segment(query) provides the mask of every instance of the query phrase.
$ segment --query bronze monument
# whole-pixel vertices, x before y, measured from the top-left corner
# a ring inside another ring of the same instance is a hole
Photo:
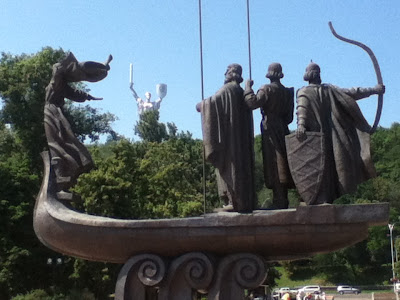
[[[93,162],[89,152],[73,133],[70,125],[63,112],[63,106],[65,102],[65,98],[78,102],[83,102],[87,100],[102,100],[102,98],[97,98],[83,91],[75,89],[68,84],[70,83],[84,81],[96,82],[105,78],[110,68],[109,63],[112,59],[111,54],[105,64],[90,61],[84,62],[78,62],[73,54],[69,53],[61,62],[54,65],[51,80],[46,89],[46,96],[44,110],[44,122],[45,130],[51,157],[51,163],[56,176],[58,197],[65,200],[73,200],[73,195],[67,190],[75,184],[79,175],[93,168]]]
[[[223,211],[190,218],[147,220],[125,220],[89,215],[71,209],[66,200],[70,199],[68,190],[80,174],[90,169],[92,161],[88,152],[75,138],[61,110],[65,98],[80,101],[96,99],[88,94],[73,90],[67,83],[83,80],[99,81],[107,75],[111,58],[104,64],[89,62],[79,63],[71,54],[56,66],[46,94],[45,123],[50,152],[42,153],[44,164],[44,178],[36,202],[33,222],[36,235],[44,245],[63,254],[94,261],[124,263],[116,283],[115,300],[171,299],[182,300],[193,299],[194,292],[207,293],[210,300],[243,300],[245,289],[252,289],[262,284],[268,274],[264,262],[303,258],[318,253],[330,252],[356,243],[368,237],[368,226],[387,224],[390,206],[386,203],[363,205],[317,205],[301,206],[296,209],[254,210],[256,197],[253,185],[253,133],[252,112],[240,86],[242,68],[236,64],[228,66],[225,85],[213,96],[196,105],[202,116],[206,159],[215,166],[219,174],[220,195],[232,203],[234,212]],[[292,145],[300,146],[298,158],[303,159],[293,174],[295,181],[302,176],[303,167],[312,164],[321,177],[319,189],[314,185],[308,194],[316,199],[306,200],[310,204],[330,202],[339,194],[329,194],[325,191],[340,192],[342,181],[336,166],[344,167],[348,160],[341,160],[343,150],[352,151],[352,163],[361,177],[349,182],[349,190],[373,173],[368,154],[368,138],[364,139],[369,129],[357,107],[355,98],[375,93],[384,94],[383,84],[368,90],[344,90],[320,83],[319,69],[315,64],[308,67],[306,80],[311,84],[298,92],[298,106],[299,126],[297,132],[287,137],[289,159],[293,154]],[[270,92],[275,84],[285,96],[285,117],[279,125],[271,120],[279,111],[257,104],[265,110],[267,126],[280,127],[269,135],[285,130],[290,117],[290,90],[284,89],[277,81],[268,89],[268,99],[274,99]],[[322,155],[316,156],[315,162],[306,160],[313,156],[308,150],[319,150],[318,146],[323,147]],[[279,66],[273,65],[271,79],[281,76]],[[332,144],[346,142],[345,138],[356,146],[348,148]],[[249,103],[259,101],[258,97],[250,92],[247,97]],[[332,126],[335,121],[345,122],[345,127]],[[340,131],[345,129],[347,134],[335,136],[334,130]],[[316,113],[319,105],[325,107]]]
[[[205,158],[209,162],[216,168],[218,188],[219,195],[224,201],[228,210],[233,206],[233,210],[239,212],[250,212],[255,208],[256,198],[254,187],[254,176],[253,121],[252,112],[246,104],[244,100],[243,90],[240,86],[242,80],[242,67],[237,64],[232,64],[227,67],[224,85],[215,95],[200,102],[197,106],[198,111],[201,112],[202,120],[203,140],[205,151]]]
[[[262,116],[261,128],[263,161],[265,186],[273,191],[273,203],[271,208],[280,209],[288,208],[288,188],[294,188],[294,184],[290,172],[287,160],[285,141],[285,136],[289,134],[289,130],[288,125],[293,121],[294,99],[294,88],[287,88],[281,84],[280,79],[284,77],[282,70],[282,66],[278,63],[272,63],[268,68],[266,76],[272,83],[263,85],[255,95],[252,89],[253,80],[246,80],[245,96],[245,100],[248,106],[253,109],[260,108]]]
[[[301,196],[307,204],[316,204],[331,203],[340,196],[355,191],[358,184],[376,176],[370,153],[370,133],[371,128],[361,113],[356,101],[374,94],[383,94],[385,90],[384,85],[378,85],[373,88],[362,88],[342,89],[326,84],[321,84],[320,67],[312,62],[306,69],[304,80],[308,81],[309,85],[300,89],[297,93],[297,126],[296,138],[288,139],[288,153],[294,180]],[[303,151],[304,147],[308,152],[308,156]],[[308,136],[307,132],[314,133]]]

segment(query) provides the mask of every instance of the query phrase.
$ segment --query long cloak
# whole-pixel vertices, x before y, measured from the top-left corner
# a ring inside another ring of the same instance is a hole
[[[254,187],[254,152],[253,147],[254,137],[252,112],[247,106],[244,101],[243,90],[237,82],[229,82],[224,85],[215,95],[201,102],[202,127],[203,133],[203,141],[205,149],[205,159],[215,166],[217,170],[218,189],[220,196],[225,195],[231,200],[235,210],[241,212],[246,212],[251,211],[255,208],[256,198]]]
[[[100,63],[88,61],[79,63],[71,52],[67,56],[62,62],[54,64],[52,77],[50,82],[46,89],[46,96],[44,110],[44,126],[50,152],[57,179],[58,186],[62,189],[67,189],[74,185],[79,175],[92,169],[94,165],[91,156],[89,152],[74,134],[68,121],[63,113],[64,97],[73,101],[80,102],[87,100],[89,95],[83,91],[77,90],[68,85],[69,82],[76,82],[84,80],[94,82],[101,80],[107,76],[108,67]]]
[[[331,85],[310,85],[299,90],[297,96],[297,104],[305,109],[306,115],[299,117],[304,117],[306,130],[320,132],[324,134],[325,142],[324,149],[326,156],[324,174],[320,194],[326,198],[320,197],[316,204],[323,202],[332,203],[337,198],[344,194],[354,192],[359,184],[367,180],[376,176],[374,165],[373,165],[370,152],[370,127],[361,112],[354,98],[345,93],[344,91]]]

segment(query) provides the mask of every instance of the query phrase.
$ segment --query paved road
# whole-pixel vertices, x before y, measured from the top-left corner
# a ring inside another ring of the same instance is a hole
[[[372,297],[371,293],[361,293],[357,295],[353,294],[346,294],[342,295],[338,294],[331,294],[333,295],[335,300],[351,300],[372,299]]]
[[[338,294],[333,294],[334,298],[334,300],[396,300],[396,296],[393,292],[390,292],[386,293],[373,293],[375,294],[369,293],[361,293],[357,295],[353,294],[346,294],[342,295]]]

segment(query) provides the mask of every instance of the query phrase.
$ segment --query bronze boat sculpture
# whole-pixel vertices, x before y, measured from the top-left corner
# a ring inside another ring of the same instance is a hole
[[[316,253],[329,252],[359,242],[368,237],[368,226],[387,224],[389,204],[300,206],[296,209],[276,210],[258,210],[248,214],[218,212],[197,217],[178,219],[140,220],[122,220],[89,215],[74,211],[57,199],[55,185],[55,177],[50,170],[50,159],[48,153],[44,151],[43,156],[45,167],[43,183],[36,203],[34,215],[34,226],[36,234],[43,244],[60,253],[89,260],[123,263],[134,255],[142,253],[152,253],[164,256],[175,256],[189,252],[198,251],[215,253],[220,255],[244,252],[256,253],[269,260],[280,260],[306,257]]]
[[[75,198],[69,190],[76,182],[79,175],[90,170],[93,165],[89,152],[75,137],[62,110],[65,98],[81,102],[88,100],[102,100],[82,91],[72,89],[67,83],[84,80],[94,82],[106,78],[112,56],[104,64],[93,62],[80,62],[70,53],[64,60],[53,66],[53,77],[46,89],[45,128],[50,151],[43,152],[44,174],[41,188],[36,201],[33,223],[35,232],[40,241],[49,248],[62,254],[93,261],[124,263],[117,282],[115,298],[120,300],[137,299],[146,299],[150,289],[154,299],[191,299],[193,290],[207,292],[209,299],[241,299],[244,289],[256,288],[265,280],[266,274],[264,262],[304,258],[319,253],[331,252],[367,239],[369,226],[388,224],[389,207],[388,203],[358,205],[318,205],[300,206],[295,209],[255,210],[244,208],[243,213],[222,211],[189,218],[132,220],[126,220],[90,215],[74,210],[69,203]]]

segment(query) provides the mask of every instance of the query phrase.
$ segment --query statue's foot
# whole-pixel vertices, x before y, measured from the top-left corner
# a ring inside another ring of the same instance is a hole
[[[233,205],[229,204],[227,205],[223,205],[223,207],[221,208],[216,208],[215,207],[214,212],[234,212],[234,210]]]
[[[58,200],[62,200],[72,202],[80,201],[81,200],[80,196],[72,192],[67,192],[69,191],[60,190],[62,191],[57,192],[57,196]]]

